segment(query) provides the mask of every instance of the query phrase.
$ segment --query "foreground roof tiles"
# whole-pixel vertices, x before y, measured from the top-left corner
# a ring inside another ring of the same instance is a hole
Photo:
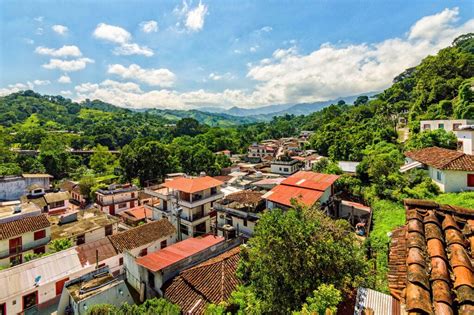
[[[51,225],[45,213],[40,215],[31,217],[27,217],[13,221],[0,224],[0,240],[10,239],[10,238],[21,235],[25,233],[32,232],[45,229]]]
[[[182,260],[207,249],[226,240],[222,237],[211,235],[207,235],[200,238],[189,238],[183,241],[179,242],[160,250],[141,257],[136,260],[137,264],[142,266],[149,270],[155,272],[172,265]]]
[[[392,232],[392,238],[389,257],[389,271],[388,278],[391,294],[405,302],[408,313],[427,314],[472,314],[474,310],[474,271],[472,262],[474,258],[473,252],[474,236],[474,209],[452,207],[427,201],[407,200],[405,204],[406,208],[406,225]]]
[[[414,151],[409,151],[405,153],[407,157],[420,162],[427,165],[443,170],[451,170],[474,171],[474,156],[466,154],[462,152],[436,147],[430,147]]]
[[[164,289],[164,297],[171,301],[171,302],[180,306],[182,312],[188,314],[203,314],[207,304],[211,303],[216,304],[228,300],[232,292],[241,282],[236,275],[236,272],[240,256],[240,247],[236,247],[222,254],[184,271],[172,280],[165,284]]]
[[[162,219],[160,220],[144,224],[126,231],[109,236],[110,241],[117,250],[117,251],[121,252],[139,247],[150,243],[171,235],[175,233],[176,231],[175,227],[166,219]]]
[[[192,178],[182,177],[172,180],[165,182],[162,186],[169,188],[188,193],[193,193],[201,191],[225,184],[221,181],[208,176],[204,176],[200,177]]]

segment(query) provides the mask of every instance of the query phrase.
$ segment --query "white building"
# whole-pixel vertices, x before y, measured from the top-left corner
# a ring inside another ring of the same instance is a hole
[[[201,236],[210,232],[210,228],[211,222],[210,218],[213,202],[220,199],[224,196],[221,189],[222,182],[206,175],[201,177],[181,177],[167,181],[157,189],[145,189],[145,192],[159,199],[160,203],[154,206],[145,205],[153,212],[153,220],[167,218],[174,224],[178,231],[178,240],[184,239],[191,237]]]
[[[474,154],[474,120],[464,119],[459,119],[457,120],[424,120],[420,121],[420,130],[423,131],[430,130],[443,129],[449,132],[453,132],[456,136],[458,140],[458,150],[463,152],[467,154]]]
[[[275,160],[271,162],[271,172],[277,174],[287,176],[291,175],[297,172],[300,168],[300,161],[291,158],[287,161],[283,160]]]
[[[50,189],[50,180],[52,176],[48,174],[24,174],[20,176],[6,176],[0,177],[0,201],[7,201],[16,200],[20,199],[20,197],[29,193],[29,189],[33,184],[44,190]]]
[[[123,185],[110,185],[108,189],[99,189],[96,193],[96,202],[100,209],[102,211],[111,215],[119,214],[121,212],[133,208],[138,205],[138,194],[139,190],[136,186],[129,184]]]
[[[442,192],[457,192],[474,190],[474,156],[463,153],[458,151],[435,147],[430,147],[419,150],[406,152],[407,164],[401,167],[402,172],[407,171],[412,168],[418,167],[422,167],[426,169],[428,174],[435,184],[437,184]]]

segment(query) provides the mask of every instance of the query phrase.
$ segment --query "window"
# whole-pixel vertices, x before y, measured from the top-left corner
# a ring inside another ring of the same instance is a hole
[[[80,245],[85,243],[85,234],[80,234],[82,235],[78,235],[77,238],[76,245]]]
[[[131,198],[134,198],[135,197],[135,193],[133,191],[131,194]]]
[[[10,257],[10,264],[13,266],[17,265],[22,263],[22,256],[21,254],[19,255]]]
[[[424,124],[423,127],[424,130],[430,130],[431,128],[430,124]]]
[[[119,205],[118,203],[118,208],[121,209],[122,208],[126,208],[127,207],[127,203],[120,203]]]
[[[37,304],[38,300],[38,298],[37,291],[34,292],[27,295],[23,296],[23,310],[27,310],[27,309],[31,308]]]
[[[284,172],[288,172],[289,169],[288,168],[284,168]]]
[[[185,225],[181,224],[180,226],[180,230],[182,234],[187,235],[188,235],[188,227]]]
[[[141,250],[139,254],[140,258],[142,256],[146,256],[147,254],[147,248],[145,248]]]
[[[4,304],[0,304],[0,315],[6,315],[6,303],[2,303]]]
[[[41,239],[45,238],[46,236],[46,230],[42,230],[34,232],[34,239],[35,241]]]
[[[436,171],[436,179],[439,181],[443,180],[442,179],[442,173],[440,171]]]
[[[440,129],[444,129],[444,125],[445,124],[441,123],[439,124],[438,125],[439,130]]]
[[[119,260],[119,265],[122,266],[123,264],[123,257],[120,257]]]
[[[41,246],[41,247],[36,248],[33,250],[34,254],[40,255],[38,254],[44,254],[45,252],[45,246]]]
[[[468,174],[467,177],[467,186],[470,187],[474,187],[474,174]]]
[[[9,251],[10,255],[15,254],[21,253],[22,251],[22,237],[17,237],[19,238],[10,239],[9,242]]]
[[[247,226],[247,219],[245,219],[247,218],[243,219],[243,224],[246,228]]]
[[[463,124],[459,123],[454,123],[453,126],[453,130],[459,130],[459,127]]]
[[[65,201],[63,200],[61,201],[53,202],[49,204],[50,209],[53,209],[63,207],[65,206]]]
[[[112,225],[108,225],[106,226],[105,227],[105,236],[108,236],[113,234],[113,227]]]
[[[154,288],[155,288],[155,278],[154,274],[150,271],[148,271],[148,283],[149,287]]]
[[[164,241],[161,241],[160,245],[160,249],[166,248],[167,246],[167,240],[162,240]]]

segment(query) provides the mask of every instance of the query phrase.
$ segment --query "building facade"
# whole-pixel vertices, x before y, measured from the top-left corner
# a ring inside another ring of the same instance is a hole
[[[136,186],[129,184],[124,185],[111,185],[106,189],[99,189],[96,193],[96,203],[100,209],[102,211],[108,214],[113,215],[119,214],[121,212],[133,208],[138,205],[138,194],[139,190]]]
[[[44,190],[50,189],[50,181],[52,176],[48,174],[24,174],[20,176],[6,176],[0,177],[0,201],[4,201],[19,200],[21,196],[25,195],[29,193],[29,189],[33,184]]]
[[[470,155],[474,154],[474,119],[459,119],[457,120],[424,120],[420,121],[420,130],[423,131],[430,130],[443,129],[449,132],[453,132],[456,136],[458,141],[458,150]]]
[[[280,160],[275,160],[271,162],[271,172],[277,174],[287,176],[291,175],[297,172],[300,168],[301,162],[295,159],[289,159],[288,161]]]

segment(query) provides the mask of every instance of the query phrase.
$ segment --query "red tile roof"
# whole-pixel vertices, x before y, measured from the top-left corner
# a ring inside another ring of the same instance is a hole
[[[45,214],[38,215],[40,216],[27,217],[4,223],[0,223],[0,240],[4,240],[27,233],[45,229],[51,226],[50,222]]]
[[[276,203],[291,207],[291,200],[294,199],[298,202],[303,204],[307,206],[311,206],[318,200],[323,196],[323,192],[315,190],[282,185],[278,185],[264,195],[263,198]]]
[[[389,272],[388,277],[390,290],[393,295],[400,298],[406,305],[408,313],[429,314],[470,314],[474,312],[474,270],[472,266],[474,238],[474,209],[452,207],[431,202],[412,200],[408,200],[405,204],[407,210],[406,215],[406,224],[401,228],[396,229],[392,235],[389,258]]]
[[[173,303],[179,305],[183,313],[190,314],[203,314],[207,304],[211,303],[216,304],[228,300],[232,292],[241,282],[236,275],[238,264],[240,257],[240,247],[236,247],[220,255],[182,272],[176,277],[164,285],[164,297]]]
[[[318,173],[310,171],[300,171],[285,179],[281,184],[283,185],[292,186],[310,189],[324,191],[332,185],[339,177],[338,175],[330,174],[326,174]]]
[[[162,186],[169,188],[188,193],[193,193],[222,185],[223,182],[208,176],[201,177],[191,178],[182,177],[172,180],[165,182]]]
[[[166,219],[162,219],[160,220],[144,224],[137,227],[132,228],[126,231],[122,232],[109,236],[109,238],[115,248],[120,252],[132,249],[151,243],[160,239],[174,234],[176,231],[175,227]]]
[[[453,170],[470,171],[474,171],[474,156],[466,154],[462,152],[436,147],[428,147],[430,148],[419,149],[421,150],[411,151],[405,152],[405,156],[411,159],[436,168],[443,170]]]
[[[224,238],[212,235],[208,235],[201,238],[190,238],[139,258],[136,260],[137,264],[142,266],[149,270],[155,272],[172,265],[175,263],[180,261],[224,241]]]
[[[144,206],[138,206],[122,212],[118,215],[120,216],[129,218],[133,220],[142,220],[146,218],[152,218],[152,210],[149,209]]]

